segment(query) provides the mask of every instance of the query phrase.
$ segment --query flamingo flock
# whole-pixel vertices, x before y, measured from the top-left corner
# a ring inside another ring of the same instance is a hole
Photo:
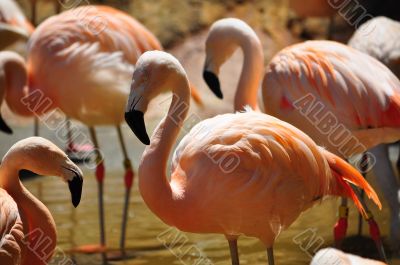
[[[116,129],[123,156],[125,191],[120,240],[121,257],[125,258],[128,211],[135,173],[121,129],[124,119],[134,135],[146,146],[138,167],[139,192],[148,208],[167,225],[192,233],[224,235],[228,243],[232,265],[240,265],[238,240],[241,235],[258,238],[265,247],[269,265],[275,265],[274,244],[280,234],[291,226],[301,214],[328,197],[342,197],[339,220],[334,229],[335,246],[340,248],[347,232],[348,200],[353,202],[361,215],[369,224],[370,232],[383,261],[387,262],[379,228],[364,200],[364,194],[381,210],[382,205],[374,189],[365,178],[365,170],[372,166],[377,173],[378,183],[391,210],[391,244],[395,249],[400,241],[399,201],[395,194],[400,189],[387,154],[386,145],[400,140],[400,80],[396,77],[397,61],[396,42],[391,46],[377,34],[369,37],[384,43],[366,44],[361,33],[356,33],[348,45],[326,40],[304,42],[284,48],[265,66],[262,42],[253,29],[243,21],[235,18],[220,19],[211,26],[205,44],[204,81],[216,96],[222,100],[224,87],[218,77],[221,67],[238,48],[243,51],[244,59],[234,99],[234,113],[221,114],[199,122],[179,141],[178,136],[182,130],[190,109],[191,97],[198,105],[204,105],[198,91],[191,83],[181,63],[163,49],[156,37],[139,22],[126,13],[110,7],[89,5],[70,9],[46,19],[36,27],[36,0],[32,0],[32,24],[28,22],[13,0],[0,2],[0,50],[20,39],[28,39],[26,59],[12,51],[0,51],[0,104],[6,103],[12,112],[18,115],[37,118],[55,111],[63,113],[69,131],[69,119],[77,120],[88,127],[96,165],[95,175],[98,186],[99,245],[81,246],[82,251],[90,249],[101,253],[105,264],[107,247],[104,209],[105,175],[104,158],[94,126],[112,126]],[[50,211],[24,187],[18,178],[22,169],[41,175],[59,176],[68,184],[73,205],[77,207],[81,199],[83,181],[82,172],[66,154],[48,140],[38,137],[30,137],[15,144],[4,156],[0,165],[0,265],[44,265],[52,258],[56,244],[56,228]],[[173,94],[169,110],[149,138],[144,119],[154,98],[167,91]],[[308,8],[295,1],[289,1],[300,16],[335,15],[322,1],[310,1]],[[43,258],[37,255],[37,238],[31,235],[38,229],[50,238],[52,243],[43,252]],[[0,130],[11,135],[12,129],[0,114]],[[370,157],[359,161],[363,166],[355,167],[348,162],[354,156]],[[379,23],[391,23],[393,32],[400,32],[397,23],[379,17]],[[344,264],[351,261],[338,252]],[[56,5],[57,14],[61,11],[61,2]],[[228,156],[229,163],[219,163]],[[173,151],[170,167],[169,158]]]

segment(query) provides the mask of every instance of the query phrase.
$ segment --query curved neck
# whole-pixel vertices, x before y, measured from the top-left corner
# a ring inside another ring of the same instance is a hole
[[[246,36],[242,42],[240,46],[243,50],[244,60],[243,66],[240,78],[234,100],[234,105],[235,111],[239,111],[244,109],[244,106],[249,105],[255,110],[259,109],[257,100],[258,96],[258,90],[260,86],[264,69],[264,58],[263,49],[261,44],[257,36],[253,37]]]
[[[0,188],[5,189],[17,204],[22,218],[24,229],[24,237],[23,244],[27,244],[25,255],[23,258],[23,264],[29,264],[42,265],[47,264],[53,254],[56,244],[56,230],[54,220],[46,206],[31,194],[22,184],[19,179],[19,172],[21,168],[10,160],[4,160],[0,167]]]
[[[32,116],[33,114],[29,107],[36,103],[37,97],[34,99],[27,97],[28,93],[28,88],[27,83],[28,77],[26,68],[23,61],[16,60],[12,54],[4,54],[0,56],[0,90],[4,91],[5,95],[5,99],[8,105],[13,112],[25,116]]]
[[[166,173],[169,156],[178,136],[179,132],[188,113],[190,101],[190,91],[187,79],[178,81],[176,86],[173,90],[173,98],[168,113],[159,124],[151,138],[151,145],[145,149],[139,169],[139,186],[142,197],[150,209],[159,216],[162,220],[168,224],[172,224],[173,216],[176,216],[174,209],[177,209],[176,204],[178,200],[175,196],[168,179]]]

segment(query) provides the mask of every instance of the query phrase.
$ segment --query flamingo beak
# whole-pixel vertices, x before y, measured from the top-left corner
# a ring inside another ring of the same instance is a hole
[[[72,203],[75,208],[79,205],[81,198],[83,182],[83,178],[81,174],[75,170],[73,169],[67,169],[73,172],[75,176],[74,175],[73,179],[68,181],[68,184],[71,195],[71,199]]]
[[[218,77],[212,72],[208,70],[204,70],[203,73],[203,77],[208,86],[212,91],[219,99],[223,99],[223,95],[220,87],[220,83]]]
[[[150,144],[150,140],[147,133],[145,124],[144,119],[144,113],[140,111],[134,109],[126,112],[125,113],[125,119],[127,123],[136,136],[143,144],[148,145]]]
[[[12,134],[13,133],[11,129],[5,122],[0,113],[0,130],[8,134]]]

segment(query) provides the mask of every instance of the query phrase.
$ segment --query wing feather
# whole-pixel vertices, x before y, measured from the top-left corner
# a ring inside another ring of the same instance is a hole
[[[0,263],[5,265],[9,265],[20,264],[22,260],[22,252],[21,245],[23,237],[23,228],[21,219],[19,214],[17,205],[8,193],[0,188]]]
[[[292,104],[306,95],[311,94],[339,119],[345,125],[349,128],[367,128],[400,127],[400,118],[389,119],[385,117],[389,115],[400,117],[400,107],[398,100],[400,93],[400,81],[385,66],[375,59],[363,53],[341,44],[328,41],[310,41],[288,47],[275,56],[269,65],[264,80],[262,93],[266,102],[271,103],[283,97]],[[265,105],[267,112],[276,112],[280,111],[272,109],[273,103]]]

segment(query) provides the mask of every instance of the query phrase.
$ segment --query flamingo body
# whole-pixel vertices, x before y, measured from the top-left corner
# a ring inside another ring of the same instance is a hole
[[[23,245],[24,231],[22,220],[20,213],[19,213],[17,205],[11,196],[4,190],[0,188],[0,230],[1,238],[3,239],[0,248],[0,261],[2,261],[2,264],[7,265],[21,264],[21,262],[23,255],[21,246]]]
[[[267,67],[263,83],[263,101],[266,112],[284,120],[300,128],[320,144],[326,146],[329,150],[346,157],[356,153],[364,151],[378,144],[393,142],[400,138],[400,81],[384,65],[370,56],[341,44],[327,41],[311,41],[291,46],[283,50],[275,56]],[[331,112],[336,119],[337,125],[341,124],[355,136],[363,146],[362,150],[355,149],[350,152],[343,152],[339,149],[343,146],[337,146],[328,139],[329,134],[323,131],[318,125],[324,114]],[[300,109],[296,107],[296,103],[308,96],[314,100],[312,104]],[[312,109],[319,102],[323,108],[320,114],[315,110],[315,117],[311,117]],[[309,112],[306,116],[301,110]]]
[[[390,143],[400,139],[399,120],[400,102],[399,97],[400,82],[390,70],[371,56],[339,43],[327,41],[310,41],[288,47],[277,54],[267,66],[263,81],[261,93],[262,107],[265,112],[292,124],[303,131],[319,144],[342,158],[365,152],[369,149],[382,143]],[[210,88],[218,97],[223,98],[217,75],[221,66],[233,52],[221,48],[221,44],[229,42],[231,47],[241,48],[244,54],[244,62],[235,97],[235,111],[248,104],[257,110],[257,93],[262,77],[263,69],[260,65],[263,57],[258,38],[252,29],[245,23],[236,19],[225,19],[215,22],[210,30],[206,44],[206,57],[204,71],[204,78]],[[398,211],[396,181],[387,181],[387,178],[380,178],[379,182],[389,187],[390,197],[385,194],[396,220]],[[376,161],[379,172],[386,172],[389,164],[384,161],[373,159],[378,157],[377,152],[382,156],[382,148],[376,147],[368,153],[372,159],[372,167]],[[394,221],[392,226],[391,237],[398,238],[398,221]],[[336,240],[346,232],[337,234]],[[340,223],[336,232],[342,228]]]
[[[348,254],[334,248],[326,248],[318,251],[312,260],[310,265],[333,265],[337,264],[348,265],[384,265],[387,263],[370,259],[366,259],[352,254]]]
[[[0,50],[1,50],[13,44],[19,40],[27,40],[29,36],[33,31],[34,29],[21,10],[17,3],[13,0],[2,0],[0,3]]]
[[[33,32],[34,28],[31,24],[26,18],[24,14],[18,5],[14,0],[2,0],[0,3],[0,23],[3,23],[8,24],[17,28],[19,28],[24,31],[27,35],[31,34]]]
[[[184,231],[199,233],[221,233],[227,235],[244,235],[258,237],[267,246],[272,246],[274,240],[281,230],[290,226],[301,213],[320,200],[325,195],[337,195],[341,193],[341,185],[335,178],[336,170],[329,164],[339,159],[317,146],[310,138],[296,128],[285,122],[261,113],[248,110],[242,113],[220,115],[202,122],[194,127],[181,141],[175,151],[172,167],[171,182],[175,196],[184,206],[180,215],[170,224]],[[224,164],[230,159],[235,159],[231,168],[227,167],[224,174]],[[355,174],[347,168],[342,167],[343,172]],[[216,160],[223,158],[219,163],[214,161],[210,157]]]
[[[348,45],[367,54],[368,54],[383,63],[394,72],[395,76],[400,76],[400,43],[397,41],[400,36],[400,23],[389,18],[380,16],[382,17],[376,17],[361,25],[355,32],[349,41]]]
[[[223,233],[229,240],[236,239],[242,234],[259,238],[268,248],[272,248],[275,239],[282,229],[286,228],[304,211],[326,195],[344,195],[352,198],[361,212],[364,210],[349,183],[354,183],[361,188],[380,206],[380,202],[374,191],[357,171],[338,157],[319,147],[306,135],[291,125],[268,115],[253,111],[248,108],[240,113],[222,115],[202,121],[192,128],[179,144],[174,153],[170,181],[167,177],[166,170],[169,156],[188,112],[190,89],[186,74],[183,68],[173,56],[159,51],[145,52],[137,62],[125,115],[128,125],[142,142],[150,145],[145,149],[139,168],[139,189],[144,200],[151,210],[166,223],[187,232],[200,233]],[[148,138],[143,117],[151,99],[167,89],[172,89],[174,95],[168,113],[155,130],[151,139]],[[236,157],[238,163],[222,162],[226,156]]]
[[[385,17],[377,17],[360,26],[349,41],[349,46],[361,51],[375,58],[384,64],[398,77],[400,77],[400,45],[397,40],[400,38],[400,23]],[[388,153],[388,147],[381,146],[371,150],[377,159],[377,162],[374,168],[375,173],[377,176],[377,182],[383,192],[391,211],[391,245],[393,249],[399,251],[400,247],[400,200],[399,195],[400,185],[391,164]],[[393,113],[393,120],[400,118]]]
[[[88,6],[73,9],[52,17],[42,23],[33,34],[29,44],[29,56],[28,65],[31,91],[38,89],[53,101],[52,108],[58,107],[69,117],[79,120],[88,125],[120,124],[123,120],[123,111],[120,106],[125,104],[126,97],[129,92],[129,82],[133,71],[133,67],[139,55],[144,51],[150,49],[161,49],[161,46],[155,37],[137,21],[125,14],[110,7],[96,6]]]

